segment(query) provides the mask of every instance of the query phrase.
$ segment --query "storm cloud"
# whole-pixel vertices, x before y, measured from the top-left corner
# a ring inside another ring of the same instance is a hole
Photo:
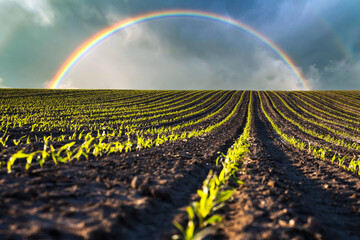
[[[61,65],[75,48],[91,36],[107,26],[133,15],[156,10],[180,8],[210,11],[234,18],[258,30],[271,39],[293,59],[298,69],[302,71],[312,89],[355,89],[360,87],[360,31],[358,27],[360,23],[360,4],[357,0],[342,1],[338,0],[300,1],[214,1],[150,1],[114,1],[86,0],[73,1],[33,0],[15,1],[0,0],[0,53],[0,76],[4,79],[2,85],[12,87],[45,87]],[[65,88],[197,89],[303,89],[302,85],[287,64],[268,46],[258,39],[239,29],[212,21],[182,18],[176,19],[158,20],[130,27],[114,35],[94,48],[77,63],[64,79],[60,87]]]

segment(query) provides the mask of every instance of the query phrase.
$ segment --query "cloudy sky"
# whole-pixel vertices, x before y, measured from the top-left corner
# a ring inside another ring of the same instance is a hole
[[[360,89],[360,0],[177,0],[9,0],[0,0],[0,87],[31,88],[45,88],[57,71],[73,51],[86,40],[101,30],[124,19],[148,12],[169,9],[189,9],[213,12],[234,19],[254,28],[273,41],[290,56],[307,80],[312,89]],[[64,78],[60,88],[108,88],[131,89],[271,89],[291,90],[302,89],[302,85],[289,67],[272,49],[257,38],[242,30],[223,23],[201,19],[183,17],[162,19],[134,25],[113,35],[95,47],[78,62]]]

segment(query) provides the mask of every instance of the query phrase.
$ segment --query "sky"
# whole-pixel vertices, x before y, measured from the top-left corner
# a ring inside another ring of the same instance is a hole
[[[306,79],[311,90],[347,90],[360,89],[360,0],[176,0],[7,0],[0,0],[0,87],[21,88],[46,88],[58,70],[75,49],[88,39],[103,29],[127,18],[149,12],[170,9],[182,9],[207,11],[231,18],[253,28],[271,40],[290,57]],[[241,89],[264,90],[303,90],[304,86],[283,59],[261,40],[242,30],[223,23],[203,19],[182,17],[161,19],[133,25],[111,36],[92,49],[79,60],[62,80],[59,88],[76,88],[153,89]]]

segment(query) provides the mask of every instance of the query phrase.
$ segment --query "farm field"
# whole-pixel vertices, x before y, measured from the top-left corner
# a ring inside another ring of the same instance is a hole
[[[0,239],[160,239],[201,237],[209,234],[205,239],[360,239],[360,91],[223,91],[73,90],[0,89]]]

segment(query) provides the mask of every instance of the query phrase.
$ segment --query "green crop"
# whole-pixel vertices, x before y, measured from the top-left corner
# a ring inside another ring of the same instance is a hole
[[[248,140],[250,135],[251,119],[252,115],[251,111],[252,93],[250,93],[250,100],[248,105],[247,120],[242,134],[241,135],[228,150],[227,154],[222,154],[216,159],[217,165],[220,161],[222,165],[222,169],[218,175],[211,170],[203,183],[202,189],[197,190],[199,200],[191,203],[187,208],[188,221],[185,227],[177,222],[172,223],[179,229],[182,235],[174,235],[172,239],[184,239],[188,240],[193,239],[202,239],[214,231],[222,220],[221,216],[215,213],[218,210],[223,207],[225,202],[231,198],[235,190],[227,185],[230,180],[238,184],[244,184],[239,180],[235,178],[235,173],[239,171],[239,167],[240,163],[248,151],[249,145]]]
[[[308,154],[312,154],[316,158],[323,160],[330,159],[332,149],[328,146],[324,147],[320,146],[316,143],[313,143],[309,141],[307,143],[293,136],[284,133],[282,129],[278,126],[265,109],[260,93],[258,93],[260,104],[262,111],[267,119],[271,124],[273,128],[280,136],[283,139],[287,142],[297,148],[304,150],[308,145],[307,150]],[[339,167],[343,167],[345,170],[356,172],[351,169],[354,169],[354,162],[351,166],[351,162],[348,167],[343,166],[345,162],[349,157],[347,155],[341,156],[340,153],[335,153],[329,161],[334,164],[337,159]],[[323,135],[317,134],[310,130],[305,129],[301,124],[287,117],[281,112],[279,110],[274,104],[274,102],[270,99],[272,104],[268,104],[273,106],[282,117],[297,126],[305,132],[317,137],[321,138],[325,138]],[[358,173],[360,174],[360,170]],[[340,142],[335,142],[338,143]]]

